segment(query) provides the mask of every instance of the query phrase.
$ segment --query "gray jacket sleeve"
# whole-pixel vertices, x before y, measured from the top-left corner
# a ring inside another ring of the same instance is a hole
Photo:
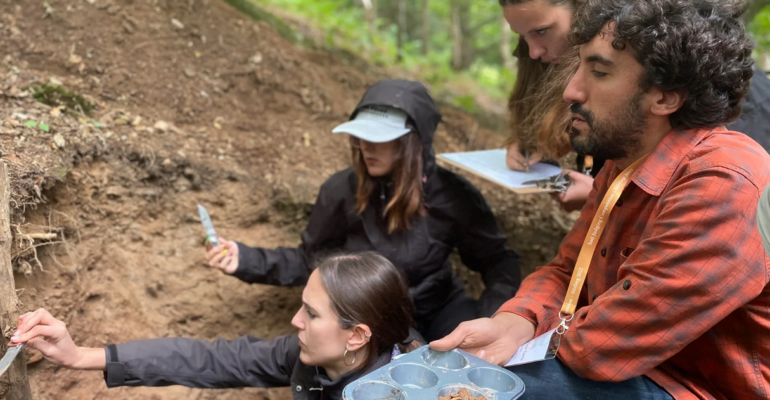
[[[301,236],[302,242],[300,246],[295,248],[280,247],[275,249],[270,249],[251,247],[238,243],[239,253],[239,266],[233,275],[243,281],[249,283],[256,283],[280,286],[293,286],[304,285],[309,277],[311,271],[313,254],[319,250],[338,247],[343,244],[346,230],[346,217],[344,196],[340,196],[341,177],[339,173],[323,184],[313,207],[308,224]]]
[[[141,340],[108,346],[105,350],[107,354],[107,366],[104,376],[108,387],[127,386],[160,386],[179,385],[197,388],[274,387],[288,386],[292,372],[299,358],[299,343],[297,335],[285,335],[267,341],[249,336],[245,336],[229,341],[218,339],[213,342],[186,338],[165,338]]]

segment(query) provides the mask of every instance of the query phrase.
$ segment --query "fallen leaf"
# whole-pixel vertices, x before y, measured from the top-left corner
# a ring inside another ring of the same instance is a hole
[[[216,129],[221,129],[222,127],[221,123],[225,120],[221,117],[216,117],[213,124]]]
[[[256,65],[261,63],[263,59],[263,55],[259,52],[258,51],[255,55],[249,58],[248,63],[252,65]]]
[[[164,121],[160,120],[154,124],[154,128],[161,131],[161,132],[165,132],[169,130],[170,127],[168,123]]]
[[[60,148],[62,148],[65,146],[66,142],[64,138],[61,134],[55,134],[53,138],[53,140],[56,146]]]
[[[38,124],[38,122],[36,121],[27,121],[24,125],[27,127],[36,127]]]
[[[49,125],[44,123],[40,123],[38,127],[41,130],[45,132],[49,132],[50,131],[50,127]]]
[[[71,54],[69,58],[69,62],[73,64],[80,64],[82,61],[82,57],[78,55],[73,53],[74,54]]]
[[[64,107],[62,106],[58,106],[60,107],[55,107],[51,109],[50,114],[51,116],[56,117],[60,116]]]
[[[181,30],[184,29],[184,24],[180,21],[175,18],[172,18],[171,21],[172,25],[177,29]]]

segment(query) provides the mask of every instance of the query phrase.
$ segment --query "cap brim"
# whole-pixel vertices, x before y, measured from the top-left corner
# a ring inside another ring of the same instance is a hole
[[[412,129],[404,128],[397,128],[379,123],[365,120],[352,120],[335,127],[331,133],[346,133],[365,141],[372,143],[382,143],[394,140],[410,132]]]

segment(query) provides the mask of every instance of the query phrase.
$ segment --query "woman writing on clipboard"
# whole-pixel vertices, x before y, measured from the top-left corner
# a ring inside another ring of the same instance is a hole
[[[286,286],[305,284],[311,271],[309,267],[314,257],[328,250],[357,251],[377,251],[406,272],[418,329],[427,340],[437,339],[449,333],[461,322],[479,317],[491,316],[503,302],[514,296],[520,282],[519,257],[509,248],[491,210],[477,189],[457,175],[436,165],[432,142],[441,114],[424,86],[417,82],[401,80],[383,80],[369,88],[347,122],[334,129],[334,133],[349,134],[353,166],[335,174],[323,184],[298,247],[269,249],[250,246],[222,239],[222,245],[207,252],[209,265],[246,282]],[[466,295],[462,284],[452,272],[448,257],[456,248],[466,266],[481,273],[486,288],[478,302]]]

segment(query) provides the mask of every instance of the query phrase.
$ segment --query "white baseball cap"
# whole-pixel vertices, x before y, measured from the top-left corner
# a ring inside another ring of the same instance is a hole
[[[382,143],[394,140],[412,131],[412,129],[407,127],[407,114],[403,111],[396,108],[384,106],[370,106],[359,111],[354,119],[344,123],[334,128],[331,133],[346,133],[363,140],[372,143]]]

